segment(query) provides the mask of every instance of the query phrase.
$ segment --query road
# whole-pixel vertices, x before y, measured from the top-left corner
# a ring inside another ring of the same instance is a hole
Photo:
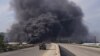
[[[60,44],[61,48],[61,55],[64,56],[100,56],[100,48],[96,48],[83,46],[77,45],[65,44]]]
[[[15,51],[3,53],[0,54],[0,56],[42,56],[42,54],[46,51],[40,50],[39,50],[38,46],[34,46],[36,47],[33,47],[25,49]]]

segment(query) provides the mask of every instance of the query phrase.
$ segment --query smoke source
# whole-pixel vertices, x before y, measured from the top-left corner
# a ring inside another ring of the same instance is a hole
[[[64,36],[61,34],[65,34],[66,38],[70,38],[76,40],[80,40],[85,39],[87,38],[84,38],[87,34],[88,33],[86,28],[82,23],[83,12],[82,11],[75,3],[71,2],[70,2],[67,0],[12,0],[12,5],[15,11],[16,15],[16,19],[17,23],[13,24],[12,28],[11,29],[8,34],[9,37],[11,37],[11,42],[12,40],[15,41],[27,41],[31,42],[36,41],[36,39],[43,41],[48,40],[54,40],[58,37],[60,36],[60,37]]]

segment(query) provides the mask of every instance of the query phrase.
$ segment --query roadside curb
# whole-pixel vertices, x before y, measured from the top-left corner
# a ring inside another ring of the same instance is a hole
[[[61,56],[60,52],[60,48],[58,44],[55,44],[56,48],[56,53],[57,55],[55,56]]]
[[[47,50],[46,51],[42,56],[60,56],[60,49],[59,45],[55,43],[51,43],[52,46]]]

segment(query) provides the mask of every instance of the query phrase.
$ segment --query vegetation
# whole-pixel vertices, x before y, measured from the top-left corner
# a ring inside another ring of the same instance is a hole
[[[5,46],[3,39],[4,41],[4,33],[0,33],[0,51],[6,51],[6,44]]]
[[[0,46],[4,44],[3,43],[4,33],[0,33]]]
[[[26,48],[32,47],[34,46],[29,44],[23,45],[19,43],[20,44],[11,45],[4,43],[4,36],[5,34],[4,33],[0,33],[0,52],[3,52],[16,50]]]

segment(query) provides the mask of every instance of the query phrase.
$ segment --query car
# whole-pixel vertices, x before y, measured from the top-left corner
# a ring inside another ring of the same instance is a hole
[[[42,50],[46,50],[46,45],[47,44],[43,43],[39,45],[39,49]]]

